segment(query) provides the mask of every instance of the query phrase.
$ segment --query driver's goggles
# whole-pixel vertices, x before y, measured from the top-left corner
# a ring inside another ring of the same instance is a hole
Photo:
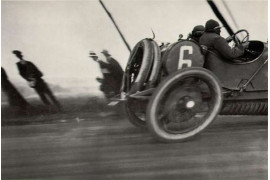
[[[218,26],[214,28],[214,30],[223,28],[223,26]]]

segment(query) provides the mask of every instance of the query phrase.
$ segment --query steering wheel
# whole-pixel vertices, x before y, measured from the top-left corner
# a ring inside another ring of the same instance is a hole
[[[250,41],[249,40],[249,34],[247,30],[243,29],[241,30],[240,30],[235,33],[231,36],[233,40],[237,47],[237,45]],[[244,37],[242,41],[241,41],[237,38],[237,34],[242,33],[240,32],[245,32],[246,36]]]
[[[249,41],[249,32],[247,30],[243,29],[241,30],[240,30],[235,33],[231,36],[233,40],[234,41],[236,46],[238,46],[240,44],[245,43]],[[246,51],[251,54],[256,56],[260,54],[261,53],[259,53],[255,51],[253,51],[247,48],[245,48],[245,52]],[[246,35],[242,40],[242,41],[239,40],[236,35],[240,33],[242,33],[243,31]]]

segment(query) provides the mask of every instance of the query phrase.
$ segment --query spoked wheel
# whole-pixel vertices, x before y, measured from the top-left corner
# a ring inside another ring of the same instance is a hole
[[[160,84],[151,98],[147,108],[147,123],[150,130],[159,140],[166,142],[175,142],[185,140],[194,136],[206,128],[215,118],[221,109],[222,103],[222,92],[218,81],[214,74],[207,70],[202,68],[187,68],[176,72],[168,77]]]
[[[125,103],[125,110],[128,116],[130,122],[134,125],[139,127],[146,128],[146,109],[148,101],[146,100],[141,100],[129,98]]]

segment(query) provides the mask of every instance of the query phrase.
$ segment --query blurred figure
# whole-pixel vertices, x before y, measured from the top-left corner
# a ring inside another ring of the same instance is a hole
[[[116,88],[120,89],[118,94],[120,94],[120,90],[122,83],[123,74],[124,74],[122,67],[120,65],[117,60],[115,60],[107,50],[103,50],[101,53],[105,56],[107,61],[110,65],[110,69],[109,69],[111,73],[111,75],[115,78],[116,84],[115,83]]]
[[[9,104],[12,107],[16,107],[22,109],[27,109],[30,105],[28,103],[17,90],[12,84],[9,80],[7,75],[4,69],[4,68],[1,67],[1,88],[5,93],[7,96]]]
[[[16,63],[19,71],[19,73],[28,83],[30,87],[35,89],[35,90],[38,94],[45,105],[51,105],[49,98],[51,99],[51,100],[60,111],[61,107],[59,102],[58,102],[51,91],[46,83],[42,78],[43,74],[39,70],[32,62],[24,60],[21,52],[17,50],[14,50],[13,53],[20,61]]]
[[[189,34],[187,39],[193,40],[198,43],[199,43],[200,38],[204,32],[205,31],[205,27],[201,25],[196,25],[198,26],[195,26],[190,34]]]
[[[121,67],[116,60],[115,60],[108,55],[110,54],[106,54],[106,55],[108,62],[104,62],[98,58],[98,57],[95,52],[91,51],[89,53],[89,57],[93,59],[94,61],[98,62],[103,76],[103,78],[97,78],[97,81],[101,83],[100,88],[100,89],[104,94],[107,99],[109,99],[119,94],[120,94],[120,90],[122,81],[123,72]]]

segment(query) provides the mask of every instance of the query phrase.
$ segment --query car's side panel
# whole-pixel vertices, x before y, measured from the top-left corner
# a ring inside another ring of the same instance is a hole
[[[265,47],[264,50],[259,58],[251,63],[243,64],[238,64],[227,61],[212,53],[208,53],[205,64],[205,68],[206,68],[212,71],[218,77],[221,82],[222,86],[231,89],[238,89],[251,78],[254,73],[261,67],[262,67],[255,77],[254,77],[249,85],[248,85],[246,90],[248,91],[267,90],[268,88],[268,64],[264,62],[268,59],[267,54],[267,47]]]

